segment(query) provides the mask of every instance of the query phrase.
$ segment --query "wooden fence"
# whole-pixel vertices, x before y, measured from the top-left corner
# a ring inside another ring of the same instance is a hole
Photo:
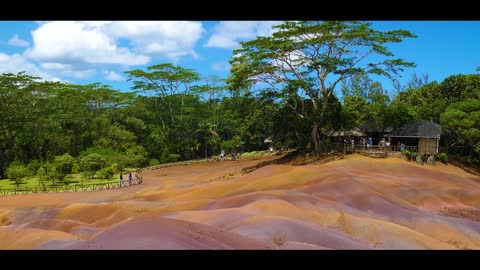
[[[20,188],[0,189],[0,195],[8,195],[31,194],[41,193],[56,192],[68,192],[91,191],[103,190],[119,188],[143,183],[141,172],[144,171],[152,170],[169,167],[186,165],[198,163],[205,163],[215,161],[215,158],[208,158],[204,159],[201,159],[177,162],[157,165],[143,168],[136,171],[135,177],[131,181],[125,180],[114,182],[94,184],[80,184],[61,186],[52,186],[28,188]]]
[[[368,156],[375,157],[387,157],[389,154],[400,153],[400,149],[396,145],[387,147],[386,146],[372,145],[350,144],[340,143],[331,143],[326,146],[326,151],[336,151],[345,154],[357,153]],[[412,153],[419,153],[419,146],[405,146],[404,149],[409,151]],[[425,147],[421,147],[422,153],[436,153],[436,148],[429,149]],[[439,148],[441,153],[443,149]]]
[[[91,191],[95,191],[102,190],[113,189],[135,185],[143,183],[142,176],[138,174],[131,180],[125,180],[114,182],[103,183],[93,184],[88,184],[84,185],[80,184],[60,186],[51,186],[28,188],[18,188],[4,189],[0,189],[0,195],[8,195],[31,194],[41,193],[58,192],[68,192]]]

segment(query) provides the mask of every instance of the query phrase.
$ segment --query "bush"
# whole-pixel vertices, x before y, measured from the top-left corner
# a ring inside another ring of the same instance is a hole
[[[180,158],[181,156],[178,154],[169,154],[169,161],[172,162],[177,162]]]
[[[147,153],[143,146],[134,146],[129,148],[126,152],[126,156],[128,160],[128,166],[137,167],[141,167],[147,164],[148,160],[147,157]]]
[[[129,158],[125,155],[119,155],[113,158],[112,159],[112,165],[111,165],[115,173],[116,172],[120,172],[124,170],[124,168],[128,166],[130,162]]]
[[[160,164],[159,160],[157,159],[150,159],[149,164],[149,166],[155,166]]]
[[[81,177],[82,184],[85,179],[90,179],[95,177],[95,172],[91,171],[85,171],[81,173],[82,179]]]
[[[438,160],[443,163],[446,164],[448,164],[448,157],[446,153],[439,153],[437,156]]]
[[[76,162],[74,162],[72,168],[72,172],[75,173],[79,173],[80,171],[80,167],[78,163]]]
[[[58,180],[63,180],[65,175],[58,171],[56,166],[53,164],[47,163],[42,167],[44,167],[46,174],[47,181],[51,181],[52,185],[54,185],[56,184]]]
[[[25,177],[28,176],[29,173],[26,167],[22,165],[10,165],[6,170],[6,174],[8,178],[12,181],[14,181],[17,186],[18,187],[22,182]]]
[[[411,159],[412,153],[408,150],[403,150],[402,153],[404,157],[404,159],[409,161]]]
[[[126,167],[118,163],[113,163],[111,166],[111,167],[114,172],[115,173],[123,171],[123,169]]]
[[[36,160],[31,160],[28,164],[27,166],[28,176],[35,176],[38,169],[40,168],[41,164]]]
[[[423,155],[419,153],[417,153],[416,156],[416,160],[418,163],[423,164]]]
[[[80,161],[80,166],[83,171],[88,171],[92,172],[97,171],[105,167],[106,165],[105,159],[101,155],[94,153],[93,153],[83,157]]]
[[[60,177],[60,179],[64,179],[66,175],[70,174],[72,171],[75,160],[70,154],[66,153],[64,155],[55,157],[54,162],[57,171]]]
[[[39,185],[45,188],[49,179],[48,178],[47,174],[44,168],[42,167],[40,167],[37,171],[36,173],[37,179]]]
[[[164,147],[162,151],[160,157],[160,162],[163,163],[169,162],[169,156],[170,152],[169,152],[168,148]]]
[[[103,157],[104,160],[106,165],[104,166],[116,163],[122,163],[124,167],[128,161],[127,156],[126,158],[125,152],[123,152],[108,148],[94,147],[90,147],[84,151],[80,154],[79,161],[83,159],[85,157],[91,154],[97,154]]]
[[[113,177],[114,173],[113,169],[111,167],[107,167],[103,169],[98,171],[96,174],[99,178],[104,179],[111,179]]]

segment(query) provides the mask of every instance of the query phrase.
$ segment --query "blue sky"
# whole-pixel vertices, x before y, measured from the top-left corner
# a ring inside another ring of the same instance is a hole
[[[271,35],[271,27],[280,22],[260,21],[192,21],[188,22],[174,21],[168,22],[164,21],[150,22],[145,21],[125,22],[119,21],[81,22],[61,21],[43,22],[21,21],[0,21],[0,73],[25,71],[32,75],[40,76],[48,80],[58,80],[81,84],[101,82],[123,91],[129,91],[131,86],[123,72],[127,70],[142,68],[150,65],[168,62],[194,69],[203,75],[216,75],[225,78],[228,74],[228,62],[239,41],[252,39],[259,35]],[[480,64],[480,21],[374,21],[373,27],[380,30],[407,29],[419,36],[414,39],[409,39],[402,43],[389,46],[395,55],[417,64],[416,68],[407,70],[399,80],[406,82],[414,71],[418,74],[428,73],[430,81],[441,81],[452,74],[472,74]],[[388,91],[392,84],[386,79],[379,79]]]

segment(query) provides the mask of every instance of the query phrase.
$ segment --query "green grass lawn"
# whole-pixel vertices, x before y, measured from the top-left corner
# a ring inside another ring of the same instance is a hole
[[[116,182],[120,181],[119,173],[115,173],[111,179],[98,179],[100,178],[92,179],[84,179],[83,184],[87,185],[88,184],[96,184]],[[41,187],[36,177],[28,177],[24,179],[23,183],[18,186],[21,188],[30,188]],[[79,173],[75,174],[70,174],[65,178],[65,182],[69,183],[68,185],[82,184],[82,175]],[[16,184],[8,179],[0,179],[0,189],[7,189],[16,188]],[[123,172],[124,176],[123,177],[124,180],[128,180],[128,172],[133,172],[138,168],[125,168]],[[52,186],[51,181],[46,186]]]

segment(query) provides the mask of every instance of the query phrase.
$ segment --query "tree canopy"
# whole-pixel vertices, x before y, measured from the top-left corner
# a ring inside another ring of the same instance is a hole
[[[232,57],[230,75],[226,78],[211,76],[172,63],[159,63],[146,68],[125,71],[133,85],[131,91],[124,92],[100,83],[80,85],[62,82],[49,82],[22,72],[0,74],[0,177],[9,177],[20,183],[24,177],[37,175],[41,186],[48,181],[56,182],[70,172],[83,172],[90,176],[96,173],[109,176],[127,167],[138,167],[174,161],[210,157],[223,151],[236,152],[268,149],[264,139],[272,138],[274,148],[295,148],[305,152],[325,150],[328,131],[350,129],[367,124],[381,128],[395,128],[416,120],[431,120],[444,126],[446,146],[470,149],[468,153],[480,153],[479,122],[480,74],[458,74],[450,76],[440,82],[428,82],[428,74],[413,74],[411,80],[404,85],[400,85],[399,76],[405,68],[415,67],[413,63],[394,56],[388,48],[389,43],[400,43],[416,36],[405,30],[380,31],[373,29],[371,23],[342,21],[283,22],[275,27],[272,35],[243,42]],[[377,80],[378,76],[387,76],[396,81],[391,90]]]
[[[339,83],[351,77],[366,74],[382,75],[391,77],[401,71],[406,67],[414,67],[413,63],[396,57],[386,46],[387,43],[400,43],[406,38],[412,38],[416,36],[405,30],[380,31],[372,28],[370,23],[353,21],[302,21],[300,22],[286,22],[274,27],[276,31],[270,37],[258,37],[252,41],[241,42],[241,48],[234,51],[234,56],[231,62],[232,66],[229,80],[230,88],[235,89],[244,88],[261,83],[281,93],[285,104],[303,121],[307,121],[311,128],[312,142],[316,151],[321,151],[321,139],[318,128],[328,129],[332,127],[331,120],[327,118],[329,101]]]

